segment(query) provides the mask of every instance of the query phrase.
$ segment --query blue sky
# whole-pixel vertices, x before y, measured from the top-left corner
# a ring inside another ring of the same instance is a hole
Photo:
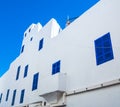
[[[30,24],[39,22],[44,26],[51,18],[55,18],[63,29],[65,26],[66,20],[68,15],[70,18],[74,17],[79,16],[92,6],[100,0],[1,0],[0,3],[0,76],[4,74],[9,68],[11,62],[15,60],[15,58],[19,56],[22,41],[24,32]]]

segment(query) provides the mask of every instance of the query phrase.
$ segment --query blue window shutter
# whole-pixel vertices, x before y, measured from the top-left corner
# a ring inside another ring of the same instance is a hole
[[[2,98],[3,94],[1,92],[0,99],[0,104],[2,102]]]
[[[8,89],[7,92],[6,97],[6,101],[8,101],[8,100],[10,89]]]
[[[23,44],[21,51],[22,54],[24,50],[24,46]]]
[[[52,64],[52,75],[53,75],[60,72],[60,68],[61,62],[60,60]]]
[[[28,69],[29,65],[26,65],[25,68],[24,73],[24,77],[26,77],[28,73]]]
[[[25,90],[24,88],[21,92],[20,103],[23,103],[24,99]]]
[[[16,80],[20,79],[19,78],[20,70],[21,66],[19,66],[17,70]]]
[[[106,34],[94,41],[95,45],[96,60],[96,64],[99,65],[111,60],[114,59],[112,45],[110,35],[110,33],[108,33]]]
[[[32,91],[36,90],[38,86],[39,73],[36,73],[35,75],[34,73],[32,86]]]
[[[14,90],[13,93],[12,101],[11,105],[13,106],[15,102],[16,92],[16,90]]]
[[[39,42],[39,49],[37,50],[41,50],[43,48],[43,44],[44,38],[42,38]]]

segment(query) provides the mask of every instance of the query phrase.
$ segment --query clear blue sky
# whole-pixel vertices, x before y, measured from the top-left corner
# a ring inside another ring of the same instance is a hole
[[[15,58],[19,56],[22,40],[24,32],[30,24],[39,22],[44,26],[51,18],[55,18],[61,26],[64,29],[67,17],[67,16],[72,17],[80,16],[82,14],[88,9],[92,6],[97,2],[100,0],[1,0],[0,3],[0,46],[0,76],[8,70],[11,62],[15,60]]]

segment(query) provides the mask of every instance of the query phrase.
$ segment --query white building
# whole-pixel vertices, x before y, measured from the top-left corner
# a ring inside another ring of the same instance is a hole
[[[91,8],[62,31],[55,19],[51,19],[43,28],[40,24],[33,24],[25,31],[20,55],[12,62],[9,69],[0,79],[0,107],[65,107],[63,106],[70,107],[120,107],[120,50],[120,0],[101,0]]]

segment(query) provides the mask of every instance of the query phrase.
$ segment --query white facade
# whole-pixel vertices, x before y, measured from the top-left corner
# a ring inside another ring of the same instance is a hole
[[[120,47],[119,43],[120,39],[119,34],[120,36],[120,12],[119,14],[120,6],[120,0],[101,0],[95,5],[85,13],[63,30],[62,31],[55,19],[51,19],[43,28],[40,23],[36,24],[33,24],[25,31],[21,49],[21,54],[11,64],[9,69],[0,79],[0,107],[37,107],[75,107],[120,107],[120,62]]]

